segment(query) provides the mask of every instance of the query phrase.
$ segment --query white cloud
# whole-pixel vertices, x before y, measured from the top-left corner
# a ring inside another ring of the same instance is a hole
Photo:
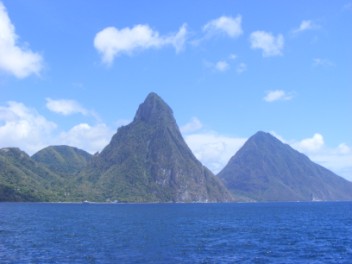
[[[348,154],[352,152],[350,147],[346,144],[344,143],[340,143],[342,144],[339,144],[337,148],[337,152],[343,154]]]
[[[54,122],[49,121],[35,110],[28,107],[21,103],[11,101],[5,106],[0,106],[0,147],[10,147],[15,146],[32,153],[46,146],[50,142],[52,133],[53,133],[57,126]]]
[[[267,93],[263,99],[264,101],[268,102],[272,102],[282,100],[290,100],[294,97],[293,96],[292,94],[287,94],[285,91],[281,90],[270,90],[272,91],[267,91]]]
[[[207,35],[209,37],[219,34],[225,34],[230,37],[233,38],[239,37],[243,32],[242,28],[241,27],[242,18],[239,14],[237,17],[222,16],[216,19],[212,20],[205,25],[204,24],[203,30]]]
[[[239,74],[240,74],[246,71],[247,70],[247,66],[246,64],[242,62],[243,63],[239,63],[236,68],[236,72]]]
[[[91,153],[99,151],[108,144],[114,132],[113,130],[103,123],[98,123],[97,125],[81,124],[76,125],[67,131],[58,131],[58,127],[56,123],[48,120],[34,109],[30,108],[19,102],[9,102],[4,106],[0,106],[0,148],[5,147],[17,147],[25,151],[30,154],[32,154],[49,145],[59,145],[63,144],[81,148]]]
[[[50,98],[46,98],[46,106],[50,111],[64,115],[69,115],[73,114],[78,113],[85,115],[88,115],[89,111],[82,107],[79,103],[74,100],[69,100],[65,99],[55,100]]]
[[[203,133],[198,133],[186,135],[184,136],[186,142],[196,157],[215,174],[219,172],[226,165],[229,160],[237,151],[241,147],[242,147],[246,140],[245,138],[239,138],[226,136],[222,135],[212,132],[205,132]]]
[[[43,67],[43,60],[41,56],[37,53],[33,52],[27,48],[18,46],[17,41],[19,37],[15,34],[15,28],[11,21],[9,17],[6,9],[4,5],[0,1],[0,70],[8,73],[13,75],[18,78],[24,78],[32,74],[40,75],[39,74]]]
[[[108,127],[104,124],[98,124],[94,126],[85,123],[81,123],[73,127],[67,132],[62,132],[59,137],[59,141],[64,144],[77,147],[87,151],[91,153],[94,153],[103,149],[109,142],[114,132]]]
[[[177,52],[182,50],[185,44],[187,33],[186,25],[184,23],[176,34],[167,36],[160,36],[158,32],[153,30],[147,25],[137,25],[131,28],[128,27],[120,29],[113,27],[108,27],[97,33],[94,40],[94,46],[102,56],[103,63],[110,64],[113,62],[114,58],[122,54],[126,54],[130,55],[137,50],[143,50],[153,48],[160,48],[167,45],[173,45]]]
[[[280,34],[276,37],[270,33],[263,31],[256,31],[251,33],[250,38],[251,48],[254,49],[262,49],[263,53],[263,56],[266,57],[282,55],[282,51],[284,47],[284,37]]]
[[[316,152],[322,149],[324,145],[324,140],[322,135],[318,133],[315,133],[312,138],[307,138],[300,141],[292,145],[296,148],[296,149],[302,152],[307,153]]]
[[[222,60],[220,61],[218,61],[215,65],[215,69],[219,71],[223,72],[227,70],[228,70],[229,66],[229,65],[226,61]]]
[[[351,181],[352,181],[352,152],[351,147],[344,143],[339,144],[337,147],[330,148],[325,145],[324,138],[320,133],[315,133],[312,137],[306,138],[299,141],[294,141],[289,144],[297,150],[305,154],[313,161],[331,170],[338,175],[342,176]]]
[[[299,33],[304,31],[311,30],[319,28],[319,26],[311,21],[312,20],[303,20],[298,28],[294,29],[293,32],[294,33]]]
[[[202,128],[203,126],[203,125],[200,120],[196,117],[193,117],[190,122],[189,122],[181,127],[180,128],[181,132],[183,133],[187,133],[194,132]]]
[[[223,72],[227,71],[230,67],[230,63],[228,61],[224,60],[219,60],[219,61],[215,63],[205,60],[204,59],[203,63],[206,68],[210,69],[215,72]]]

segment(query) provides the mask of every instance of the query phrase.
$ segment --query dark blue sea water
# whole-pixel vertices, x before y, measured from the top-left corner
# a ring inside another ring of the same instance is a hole
[[[352,203],[270,203],[236,204],[56,204],[0,203],[0,263],[352,263]]]

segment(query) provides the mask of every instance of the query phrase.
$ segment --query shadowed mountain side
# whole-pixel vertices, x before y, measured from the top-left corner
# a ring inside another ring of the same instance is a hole
[[[232,197],[220,180],[216,177],[196,159],[182,137],[173,115],[171,108],[155,93],[150,93],[145,100],[139,107],[132,123],[126,126],[120,127],[110,142],[99,155],[94,156],[86,169],[81,172],[79,180],[82,190],[86,191],[87,199],[96,199],[100,198],[114,200],[136,202],[204,202],[231,201]],[[87,192],[94,186],[95,192],[91,193]]]
[[[218,175],[223,181],[226,187],[233,193],[243,195],[257,201],[309,201],[320,200],[327,201],[348,200],[352,200],[352,183],[346,180],[323,167],[313,162],[306,156],[293,149],[288,145],[283,143],[268,133],[258,132],[248,140],[240,150],[233,156],[225,167]]]

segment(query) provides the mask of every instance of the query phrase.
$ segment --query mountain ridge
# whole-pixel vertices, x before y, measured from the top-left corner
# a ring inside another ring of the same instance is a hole
[[[259,131],[248,139],[241,149],[235,153],[220,173],[216,176],[195,157],[183,138],[170,106],[165,103],[160,96],[152,91],[139,106],[132,122],[125,126],[119,127],[109,143],[101,152],[93,155],[77,148],[63,145],[49,146],[31,156],[17,148],[0,148],[0,201],[81,201],[86,200],[103,202],[108,201],[133,202],[221,202],[244,201],[273,201],[352,200],[352,183],[313,162],[306,156],[268,133]]]
[[[119,128],[109,143],[100,154],[94,157],[86,170],[81,173],[81,181],[88,182],[84,178],[96,185],[105,198],[110,200],[139,201],[185,202],[200,201],[228,201],[233,199],[220,180],[197,160],[185,142],[180,132],[170,107],[155,93],[150,93],[139,107],[132,123]],[[87,189],[87,184],[82,187]],[[119,184],[111,184],[117,182]]]
[[[322,166],[311,161],[308,157],[282,142],[270,134],[260,131],[247,140],[243,147],[230,159],[228,163],[218,175],[223,180],[225,185],[230,191],[239,193],[257,201],[301,201],[324,200],[352,200],[352,183],[335,174]]]

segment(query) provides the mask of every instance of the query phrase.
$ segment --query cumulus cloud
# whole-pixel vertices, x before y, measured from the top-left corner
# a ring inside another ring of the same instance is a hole
[[[100,150],[107,145],[114,132],[113,130],[103,123],[99,123],[95,125],[90,125],[86,123],[82,123],[74,126],[66,131],[64,130],[59,130],[58,125],[54,122],[48,120],[34,109],[28,107],[22,103],[10,101],[5,105],[0,107],[0,148],[5,147],[18,147],[30,154],[34,153],[41,149],[50,145],[59,145],[63,144],[81,148],[91,153],[94,153]]]
[[[263,100],[267,102],[272,102],[282,100],[290,100],[294,97],[293,96],[292,94],[289,94],[282,90],[269,90],[271,91],[267,91],[266,95],[264,96]]]
[[[27,151],[32,152],[36,151],[46,146],[50,142],[52,133],[53,133],[57,126],[54,122],[49,121],[35,110],[26,106],[22,103],[11,101],[4,106],[0,106],[0,147],[8,147],[14,146],[19,147]]]
[[[348,154],[352,152],[350,147],[346,144],[344,143],[340,143],[342,144],[339,144],[337,148],[337,152],[343,154]]]
[[[156,31],[151,28],[147,25],[137,25],[131,28],[128,27],[120,29],[113,27],[108,27],[97,33],[94,39],[94,46],[102,56],[103,63],[110,64],[113,62],[114,58],[122,54],[132,55],[137,50],[143,50],[153,48],[160,48],[167,45],[175,46],[174,47],[177,53],[182,50],[186,41],[187,31],[187,25],[183,24],[177,33],[166,36],[162,36]]]
[[[202,133],[196,133],[185,135],[185,140],[188,145],[196,157],[206,166],[214,173],[218,173],[227,163],[229,160],[245,142],[247,138],[242,138],[226,136],[218,134],[214,132],[204,132]]]
[[[293,30],[293,33],[299,33],[304,31],[311,30],[319,28],[319,26],[311,21],[312,20],[303,20],[299,26],[299,27]]]
[[[212,20],[205,25],[203,26],[203,30],[209,38],[210,37],[220,34],[224,34],[232,38],[236,38],[240,36],[243,32],[241,25],[242,19],[243,18],[239,15],[236,17],[222,16],[216,19]]]
[[[229,69],[229,65],[226,61],[222,60],[220,61],[218,61],[215,65],[215,69],[219,71],[223,72]]]
[[[301,140],[297,141],[293,141],[289,144],[297,150],[305,154],[313,161],[331,170],[338,175],[342,176],[351,181],[352,181],[352,152],[351,147],[344,143],[339,144],[337,147],[326,147],[323,135],[319,133],[315,133],[312,137],[305,138]]]
[[[189,147],[197,158],[214,173],[217,173],[225,166],[229,160],[245,142],[247,140],[246,138],[226,136],[212,131],[204,131],[202,122],[196,117],[192,117],[191,121],[181,127],[181,131],[186,142]]]
[[[262,53],[263,57],[266,57],[282,55],[282,51],[284,47],[284,37],[280,34],[275,37],[274,35],[268,32],[262,31],[256,31],[251,33],[250,38],[251,48],[254,49],[260,49],[264,52]]]
[[[62,132],[59,136],[59,141],[63,144],[74,146],[85,150],[91,153],[95,153],[95,152],[99,151],[108,144],[113,134],[113,132],[109,127],[104,124],[99,124],[92,126],[86,123],[81,123],[73,127],[68,131]]]
[[[305,153],[316,152],[320,150],[321,150],[324,145],[324,139],[322,135],[318,133],[316,133],[312,136],[314,137],[304,139],[292,145],[300,151]]]
[[[43,67],[43,59],[39,54],[32,51],[25,47],[18,46],[18,37],[15,32],[15,28],[11,21],[9,17],[6,9],[4,5],[0,1],[0,70],[8,73],[13,75],[18,78],[24,78],[32,74],[40,75],[39,74]]]

